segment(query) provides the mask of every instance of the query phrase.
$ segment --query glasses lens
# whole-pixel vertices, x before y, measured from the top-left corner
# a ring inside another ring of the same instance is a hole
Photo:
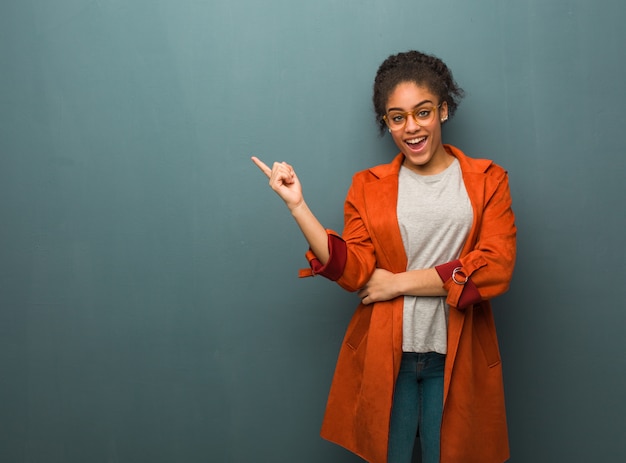
[[[421,125],[426,125],[432,121],[435,114],[435,108],[433,107],[431,108],[424,108],[418,109],[414,111],[413,115],[417,123]]]
[[[391,129],[398,129],[404,127],[406,123],[406,119],[409,114],[401,112],[395,111],[391,111],[393,112],[388,113],[386,119]]]

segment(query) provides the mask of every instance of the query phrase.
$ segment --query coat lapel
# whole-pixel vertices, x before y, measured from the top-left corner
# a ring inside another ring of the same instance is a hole
[[[397,218],[398,182],[398,173],[404,156],[399,155],[389,164],[378,166],[369,170],[377,179],[367,184],[364,191],[366,212],[371,236],[378,254],[377,257],[379,266],[395,273],[406,271],[407,260]]]

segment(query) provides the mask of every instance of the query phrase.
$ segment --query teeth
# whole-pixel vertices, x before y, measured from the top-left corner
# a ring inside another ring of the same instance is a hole
[[[424,136],[422,137],[409,140],[406,141],[406,143],[411,144],[416,144],[421,142],[425,140],[426,138],[426,136]]]

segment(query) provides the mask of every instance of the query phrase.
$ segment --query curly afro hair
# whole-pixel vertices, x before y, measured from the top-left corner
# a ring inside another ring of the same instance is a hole
[[[416,51],[409,51],[389,56],[379,67],[375,79],[373,89],[373,104],[381,136],[385,133],[386,125],[383,118],[386,112],[386,105],[389,97],[398,84],[405,82],[413,82],[420,86],[425,86],[434,94],[438,96],[440,102],[447,102],[449,119],[453,116],[464,94],[463,89],[458,86],[453,77],[451,72],[444,62],[435,56]]]

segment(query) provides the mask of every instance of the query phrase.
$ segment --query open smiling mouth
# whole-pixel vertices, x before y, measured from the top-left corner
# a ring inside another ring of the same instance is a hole
[[[405,142],[410,148],[415,149],[421,148],[425,143],[428,137],[424,136],[412,139],[406,140]]]

